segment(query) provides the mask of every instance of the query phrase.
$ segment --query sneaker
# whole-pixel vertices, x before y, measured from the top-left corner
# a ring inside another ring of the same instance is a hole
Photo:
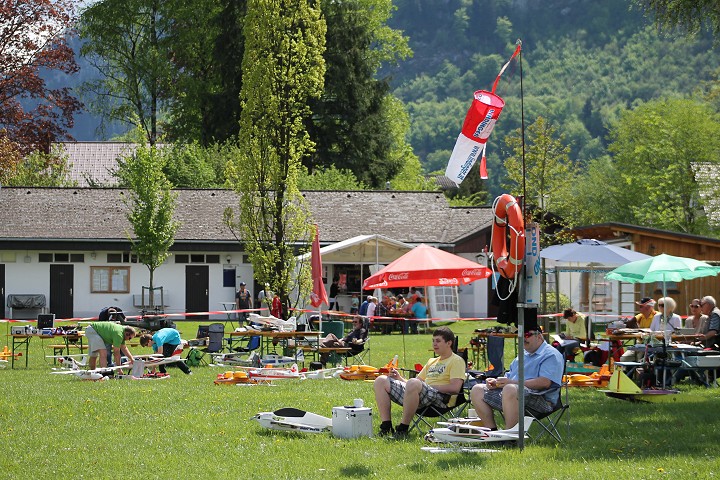
[[[402,441],[407,440],[409,435],[409,434],[408,430],[396,430],[394,434],[393,435],[393,440]]]
[[[392,427],[389,429],[380,429],[378,435],[380,437],[391,437],[393,436],[395,432],[393,428]]]

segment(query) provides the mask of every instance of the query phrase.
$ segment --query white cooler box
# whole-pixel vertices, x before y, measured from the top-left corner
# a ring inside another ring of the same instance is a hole
[[[697,367],[706,367],[710,368],[715,367],[720,367],[720,355],[701,355],[696,356],[686,356],[685,360],[690,366]]]
[[[345,438],[349,438],[368,437],[372,436],[372,409],[367,407],[361,407],[346,406],[342,407],[333,407],[332,412],[332,432],[334,436]]]

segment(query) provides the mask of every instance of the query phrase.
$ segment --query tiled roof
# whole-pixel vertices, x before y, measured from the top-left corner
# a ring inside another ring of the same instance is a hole
[[[96,185],[111,186],[117,185],[116,179],[111,175],[110,171],[116,168],[117,158],[134,150],[135,145],[126,143],[114,142],[65,142],[55,145],[67,155],[70,166],[70,180],[81,186],[89,186],[93,181]]]
[[[305,196],[315,221],[320,227],[322,244],[333,243],[362,234],[381,234],[396,240],[412,244],[425,243],[440,245],[453,244],[454,240],[477,230],[488,223],[491,216],[488,208],[451,208],[441,192],[373,191],[305,191]],[[126,207],[122,201],[125,190],[117,188],[38,188],[4,187],[0,191],[0,240],[36,239],[49,240],[55,239],[88,241],[101,240],[125,241],[131,229],[126,217]],[[228,207],[237,207],[238,199],[233,191],[218,189],[182,189],[178,191],[176,217],[182,224],[176,235],[177,242],[235,241],[233,234],[223,223],[223,212]]]
[[[118,142],[63,142],[53,145],[66,153],[70,167],[69,178],[79,186],[117,186],[117,179],[110,173],[116,168],[117,160],[120,156],[125,156],[137,149],[137,144]]]

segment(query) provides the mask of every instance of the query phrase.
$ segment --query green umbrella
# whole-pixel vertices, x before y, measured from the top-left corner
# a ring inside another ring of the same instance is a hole
[[[632,283],[649,283],[670,281],[675,282],[720,274],[720,267],[714,267],[704,262],[689,258],[661,254],[650,258],[627,263],[607,273],[605,278]]]
[[[607,273],[605,278],[631,283],[648,283],[663,282],[663,297],[667,296],[665,282],[678,282],[703,277],[717,275],[720,271],[720,267],[714,267],[704,262],[689,258],[661,254],[650,258],[627,263]],[[666,312],[662,312],[662,318],[663,330],[665,330]]]

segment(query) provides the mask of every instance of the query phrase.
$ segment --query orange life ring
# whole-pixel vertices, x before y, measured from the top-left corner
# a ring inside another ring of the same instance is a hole
[[[492,233],[492,254],[500,274],[507,279],[512,279],[520,272],[523,262],[525,251],[525,236],[524,221],[521,210],[517,201],[514,197],[508,194],[503,194],[496,199],[494,205],[494,221]],[[510,246],[508,251],[506,235],[509,223]]]

